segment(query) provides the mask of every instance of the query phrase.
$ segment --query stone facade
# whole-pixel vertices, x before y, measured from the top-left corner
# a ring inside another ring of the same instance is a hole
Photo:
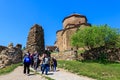
[[[38,24],[36,24],[32,27],[31,27],[27,40],[26,50],[31,51],[29,52],[34,53],[36,51],[40,52],[39,53],[44,50],[44,31],[41,25],[40,27]]]
[[[60,51],[70,50],[73,49],[73,48],[70,43],[71,35],[75,33],[79,28],[84,28],[85,27],[92,26],[88,23],[87,22],[87,18],[83,15],[77,14],[73,14],[69,16],[64,18],[63,21],[63,29],[62,30],[58,30],[56,33],[57,37],[57,39],[55,43],[55,47],[56,45],[58,47]]]

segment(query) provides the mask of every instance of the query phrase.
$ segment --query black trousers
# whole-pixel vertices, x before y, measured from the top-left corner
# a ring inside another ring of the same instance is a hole
[[[24,63],[24,74],[26,74],[26,71],[28,75],[30,71],[30,64],[28,63]]]

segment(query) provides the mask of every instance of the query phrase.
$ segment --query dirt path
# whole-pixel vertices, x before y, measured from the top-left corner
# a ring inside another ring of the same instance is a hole
[[[68,72],[62,69],[59,69],[55,72],[50,71],[52,72],[48,72],[48,75],[44,75],[51,78],[55,80],[96,80],[94,79],[83,76],[79,76],[75,74]],[[40,70],[39,73],[41,74]]]
[[[62,69],[57,70],[59,71],[53,72],[49,72],[49,75],[46,75],[49,77],[56,80],[95,80],[84,76],[79,76],[75,74],[68,72]]]
[[[35,75],[34,73],[30,72],[30,76],[28,76],[24,74],[23,73],[23,66],[20,66],[17,68],[12,72],[8,74],[0,76],[0,80],[47,80],[45,78],[39,75]]]
[[[30,72],[30,76],[28,76],[24,74],[23,73],[23,66],[20,66],[17,68],[12,72],[8,74],[0,76],[0,80],[48,80],[46,79],[40,75],[35,74],[32,72]],[[87,77],[81,76],[79,76],[77,75],[66,71],[62,69],[57,70],[59,71],[53,72],[49,72],[48,75],[44,75],[51,78],[55,80],[95,80]],[[41,73],[39,70],[38,72],[41,74]]]

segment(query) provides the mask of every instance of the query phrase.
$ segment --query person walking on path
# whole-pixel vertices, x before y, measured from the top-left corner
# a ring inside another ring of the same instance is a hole
[[[50,60],[50,71],[54,71],[54,66],[53,57],[51,57]]]
[[[40,65],[40,70],[42,71],[44,65],[43,64],[44,52],[40,57],[39,55]]]
[[[58,61],[54,58],[56,57],[53,57],[53,64],[54,72],[56,72],[57,62]]]
[[[44,54],[43,63],[42,75],[43,73],[44,75],[44,70],[46,75],[47,75],[49,70],[49,64],[50,60],[47,54]]]
[[[33,57],[34,61],[34,68],[37,72],[37,69],[39,65],[40,61],[39,58],[39,54],[36,50]]]
[[[31,67],[34,68],[34,54],[33,52],[30,56],[31,60]]]
[[[30,66],[31,62],[29,50],[25,55],[23,59],[24,68],[23,72],[25,75],[27,71],[28,76],[30,71]]]

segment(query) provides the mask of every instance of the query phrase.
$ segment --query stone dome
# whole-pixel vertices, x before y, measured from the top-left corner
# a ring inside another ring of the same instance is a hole
[[[63,29],[67,28],[68,25],[76,25],[80,24],[87,23],[87,19],[86,16],[78,14],[72,14],[64,18],[62,22],[63,24]]]

